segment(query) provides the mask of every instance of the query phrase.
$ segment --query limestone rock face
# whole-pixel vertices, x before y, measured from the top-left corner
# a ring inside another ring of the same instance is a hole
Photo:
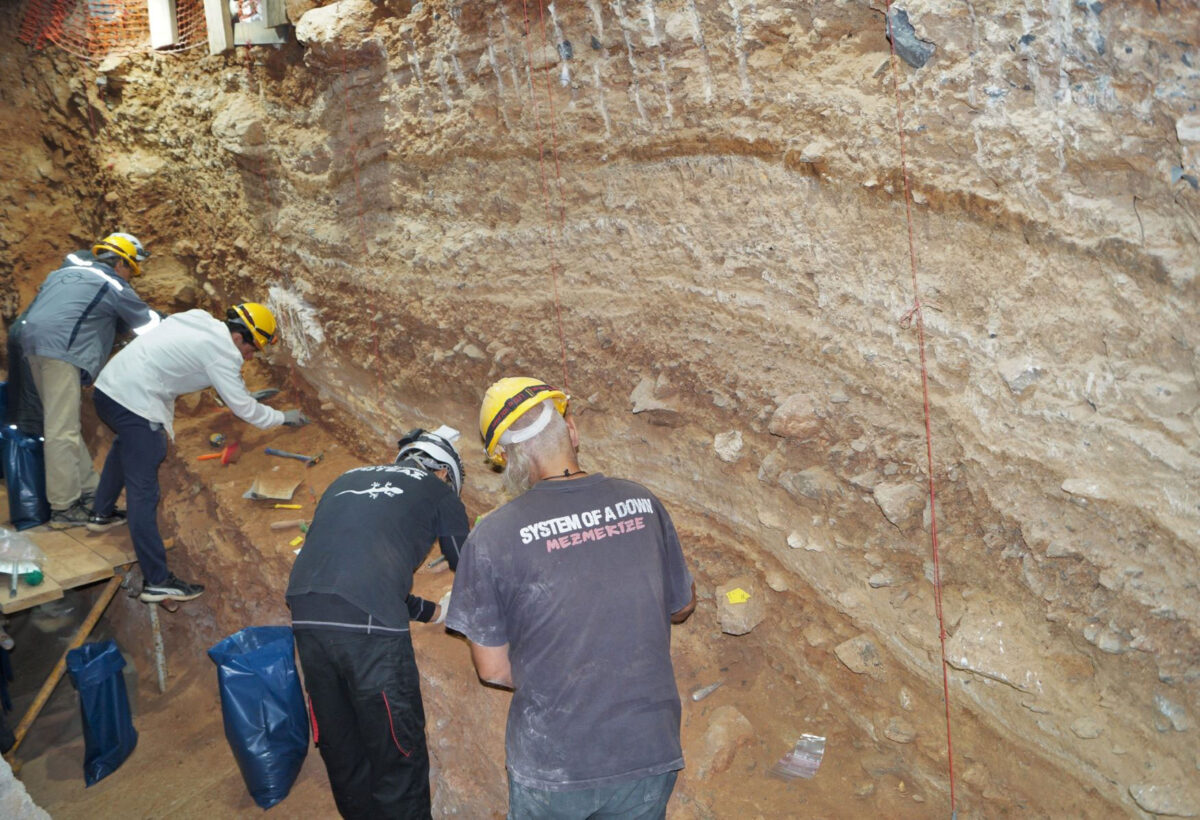
[[[1194,811],[1200,679],[1200,282],[1200,123],[1197,119],[1200,8],[1189,2],[1074,3],[1055,0],[894,3],[898,57],[892,59],[882,2],[757,3],[686,0],[556,3],[526,17],[522,4],[346,0],[326,6],[290,2],[297,43],[222,56],[133,54],[86,71],[74,56],[19,44],[22,3],[2,9],[0,116],[0,312],[13,317],[63,256],[115,228],[136,232],[155,253],[146,268],[155,307],[221,310],[240,298],[269,299],[281,314],[283,339],[262,364],[324,411],[319,420],[364,451],[416,425],[475,429],[482,391],[501,376],[534,375],[571,391],[585,469],[638,480],[668,506],[702,590],[739,575],[771,579],[771,616],[739,640],[722,637],[711,599],[671,639],[683,692],[717,645],[733,645],[753,674],[727,684],[748,720],[784,693],[808,719],[841,722],[817,733],[860,741],[829,782],[859,783],[859,754],[878,757],[858,814],[893,817],[940,813],[947,799],[939,630],[946,629],[951,709],[973,727],[962,799],[1000,814],[1113,816]],[[694,816],[743,816],[760,796],[736,759],[728,770],[680,790]],[[205,576],[230,573],[270,599],[287,571],[282,561],[231,563],[211,549]],[[471,515],[501,503],[500,479],[464,435]],[[503,804],[503,764],[489,758],[476,794]],[[808,810],[831,817],[846,813],[816,778]],[[895,736],[884,733],[901,685],[913,702]],[[474,770],[449,747],[438,779]],[[466,685],[437,694],[439,706],[462,707]],[[704,722],[684,729],[687,754],[701,746]],[[503,734],[503,710],[493,707],[480,731]],[[240,612],[213,595],[212,623]],[[902,770],[912,796],[882,779]],[[932,589],[934,548],[943,589]]]

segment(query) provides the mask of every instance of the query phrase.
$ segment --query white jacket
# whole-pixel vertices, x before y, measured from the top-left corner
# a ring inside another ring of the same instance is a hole
[[[258,428],[269,428],[283,424],[284,413],[255,401],[249,394],[240,374],[244,361],[226,325],[203,310],[195,309],[170,316],[151,332],[139,336],[114,356],[102,370],[94,386],[124,407],[150,421],[162,424],[173,440],[174,402],[180,395],[212,386],[235,415]]]

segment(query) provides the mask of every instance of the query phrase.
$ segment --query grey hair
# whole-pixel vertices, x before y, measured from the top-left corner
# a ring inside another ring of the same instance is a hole
[[[512,498],[527,491],[536,481],[536,476],[540,465],[551,460],[565,450],[569,452],[572,448],[569,431],[564,417],[552,409],[550,421],[540,433],[525,441],[504,446],[506,465],[502,477],[503,487]],[[530,426],[538,420],[541,412],[540,408],[532,408],[513,423],[509,429],[515,433]]]

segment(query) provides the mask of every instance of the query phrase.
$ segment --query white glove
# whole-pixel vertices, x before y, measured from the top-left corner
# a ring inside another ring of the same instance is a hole
[[[311,421],[298,409],[289,409],[284,411],[284,419],[283,424],[292,427],[302,427]]]
[[[432,622],[436,624],[440,624],[444,622],[447,614],[448,605],[451,597],[451,591],[447,591],[443,597],[438,601],[439,611],[439,616]]]

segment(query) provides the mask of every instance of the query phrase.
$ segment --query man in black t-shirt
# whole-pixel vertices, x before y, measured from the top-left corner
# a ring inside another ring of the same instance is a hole
[[[458,433],[444,426],[431,434],[417,429],[401,440],[395,464],[352,469],[341,476],[324,492],[292,572],[287,592],[297,647],[313,714],[314,736],[325,762],[338,811],[346,818],[430,818],[429,768],[419,678],[409,632],[409,621],[442,620],[441,606],[411,595],[412,579],[436,537],[451,569],[455,569],[469,528],[461,497],[463,465],[452,444]]]

